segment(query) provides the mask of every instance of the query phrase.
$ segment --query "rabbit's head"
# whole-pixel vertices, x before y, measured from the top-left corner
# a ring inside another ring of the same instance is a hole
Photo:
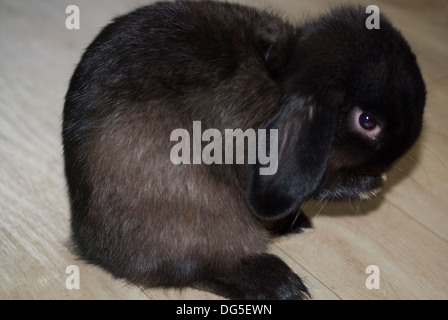
[[[269,219],[281,217],[296,209],[304,199],[311,196],[321,199],[365,199],[377,192],[385,180],[385,171],[412,146],[421,132],[423,110],[426,96],[425,86],[415,57],[402,35],[381,15],[380,29],[367,29],[366,23],[367,14],[363,8],[343,8],[332,11],[329,15],[307,24],[299,31],[297,43],[289,44],[288,54],[276,54],[288,58],[284,64],[272,62],[272,73],[283,86],[284,92],[281,110],[266,125],[267,129],[278,128],[279,146],[279,167],[277,173],[271,176],[256,175],[259,164],[253,165],[251,172],[248,197],[250,206],[259,216]],[[274,50],[270,58],[275,59],[276,55]]]

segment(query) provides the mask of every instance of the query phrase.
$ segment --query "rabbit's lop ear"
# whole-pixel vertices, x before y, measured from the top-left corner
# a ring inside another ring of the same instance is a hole
[[[255,214],[261,218],[270,220],[282,218],[295,211],[306,197],[315,191],[323,177],[335,133],[337,116],[337,108],[329,108],[314,102],[313,98],[306,98],[295,96],[284,102],[280,110],[266,125],[266,140],[265,153],[270,153],[270,157],[274,156],[272,148],[276,147],[271,140],[273,134],[271,129],[277,129],[278,145],[278,168],[274,174],[263,174],[263,166],[260,162],[260,155],[257,151],[257,162],[249,167],[248,203]],[[256,148],[260,151],[260,140]]]

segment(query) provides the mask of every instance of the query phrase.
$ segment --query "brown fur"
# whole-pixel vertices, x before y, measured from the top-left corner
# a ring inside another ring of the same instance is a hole
[[[298,276],[279,258],[265,253],[271,236],[297,230],[304,221],[300,209],[301,202],[308,197],[332,198],[364,196],[382,184],[381,173],[412,145],[420,132],[425,93],[423,81],[412,53],[397,31],[384,19],[379,32],[369,33],[365,30],[363,12],[360,8],[346,8],[300,27],[294,27],[274,14],[234,4],[203,1],[179,1],[153,4],[117,18],[103,30],[87,49],[74,73],[66,96],[63,131],[65,167],[70,197],[72,236],[80,256],[103,267],[116,276],[144,286],[195,286],[233,298],[299,299],[309,293]],[[172,130],[182,128],[192,133],[192,121],[201,121],[202,129],[258,129],[279,129],[279,170],[272,176],[258,176],[259,163],[240,165],[172,164],[169,151],[176,143],[169,140]],[[378,118],[383,128],[379,139],[369,140],[348,123],[353,107],[358,107]],[[371,75],[372,65],[392,69],[387,78]]]

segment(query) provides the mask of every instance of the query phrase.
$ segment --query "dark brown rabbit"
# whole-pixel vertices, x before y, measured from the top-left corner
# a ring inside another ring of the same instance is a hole
[[[86,50],[70,82],[63,113],[63,138],[66,174],[70,196],[72,237],[78,252],[85,259],[103,267],[115,276],[145,286],[192,286],[237,299],[300,299],[308,296],[308,291],[298,276],[279,258],[266,252],[270,240],[277,234],[297,231],[303,216],[299,205],[310,197],[332,199],[366,198],[377,191],[383,183],[383,174],[416,140],[421,130],[425,88],[414,54],[398,31],[381,15],[380,29],[367,29],[365,23],[368,16],[363,7],[340,7],[324,16],[294,27],[275,14],[236,4],[201,1],[156,2],[117,18],[103,30]],[[201,121],[201,129],[259,129],[278,129],[278,171],[271,175],[260,175],[261,163],[229,164],[173,164],[169,154],[177,142],[170,139],[171,132],[181,127],[192,133],[193,121]]]

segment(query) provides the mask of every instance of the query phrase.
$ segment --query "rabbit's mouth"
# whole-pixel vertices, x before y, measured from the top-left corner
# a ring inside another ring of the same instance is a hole
[[[387,180],[386,174],[372,176],[366,175],[338,175],[330,177],[324,177],[319,187],[314,194],[312,198],[319,200],[344,200],[359,199],[366,200],[372,198],[380,192],[383,185]]]

